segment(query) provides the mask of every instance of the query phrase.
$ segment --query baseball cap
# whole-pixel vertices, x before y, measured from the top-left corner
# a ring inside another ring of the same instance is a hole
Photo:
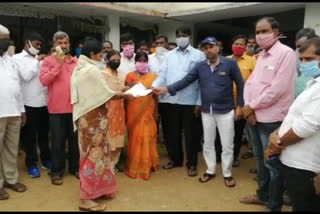
[[[212,44],[216,45],[217,43],[217,41],[215,37],[208,37],[204,39],[201,43],[200,47],[201,47],[206,44]]]

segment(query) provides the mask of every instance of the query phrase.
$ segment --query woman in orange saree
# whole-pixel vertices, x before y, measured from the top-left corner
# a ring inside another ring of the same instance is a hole
[[[155,118],[156,106],[155,99],[152,94],[150,94],[145,96],[131,99],[128,103],[126,110],[127,124],[129,139],[127,151],[127,159],[125,172],[127,176],[134,178],[149,179],[151,171],[158,171],[159,157],[157,151],[157,127]],[[147,71],[148,61],[148,57],[146,53],[142,52],[137,52],[135,57],[136,65],[136,71],[128,73],[125,80],[126,84],[130,86],[138,82],[142,83],[146,88],[150,88],[157,75]]]

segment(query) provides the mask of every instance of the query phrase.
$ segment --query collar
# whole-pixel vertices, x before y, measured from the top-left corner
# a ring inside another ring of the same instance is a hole
[[[272,47],[267,51],[265,49],[260,53],[263,55],[268,54],[273,55],[277,52],[279,47],[281,44],[281,43],[278,39],[278,41],[274,43]]]
[[[243,55],[238,58],[243,59],[244,59],[248,56],[244,53]],[[233,58],[233,54],[231,55],[229,55],[228,58]]]
[[[120,55],[121,55],[121,58],[123,58],[130,62],[133,61],[134,61],[135,55],[135,53],[133,53],[133,55],[131,59],[128,59],[123,53],[122,51]]]
[[[65,63],[69,64],[76,63],[77,62],[77,58],[76,57],[72,57],[70,54],[69,57],[66,58]]]
[[[21,53],[22,56],[26,57],[30,57],[35,58],[32,56],[23,49]]]
[[[190,52],[192,48],[193,47],[189,44],[185,50],[183,52],[187,52],[186,51]],[[182,52],[180,49],[178,46],[176,49],[177,53],[178,51],[181,52]]]
[[[225,60],[225,57],[219,55],[218,58],[218,65],[217,63],[216,67],[221,64],[224,64]],[[211,64],[209,60],[206,60],[206,65],[207,63],[210,67],[211,65]]]
[[[313,80],[319,83],[320,83],[320,76],[316,78]]]

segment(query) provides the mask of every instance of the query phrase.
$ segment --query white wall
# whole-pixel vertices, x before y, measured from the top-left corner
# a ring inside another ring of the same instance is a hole
[[[316,32],[317,35],[320,35],[320,3],[306,3],[305,14],[304,25],[305,29],[306,27],[313,28]]]
[[[113,44],[113,49],[118,50],[119,52],[120,44],[120,17],[114,14],[110,15],[106,18],[106,27],[108,30],[105,35],[105,40],[110,40]]]

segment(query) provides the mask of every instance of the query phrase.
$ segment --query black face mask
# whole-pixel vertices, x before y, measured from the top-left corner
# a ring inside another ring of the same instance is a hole
[[[7,51],[10,44],[10,40],[8,39],[0,39],[0,52],[4,53],[5,52]]]
[[[109,61],[108,64],[108,65],[111,69],[115,70],[120,66],[120,62]]]

